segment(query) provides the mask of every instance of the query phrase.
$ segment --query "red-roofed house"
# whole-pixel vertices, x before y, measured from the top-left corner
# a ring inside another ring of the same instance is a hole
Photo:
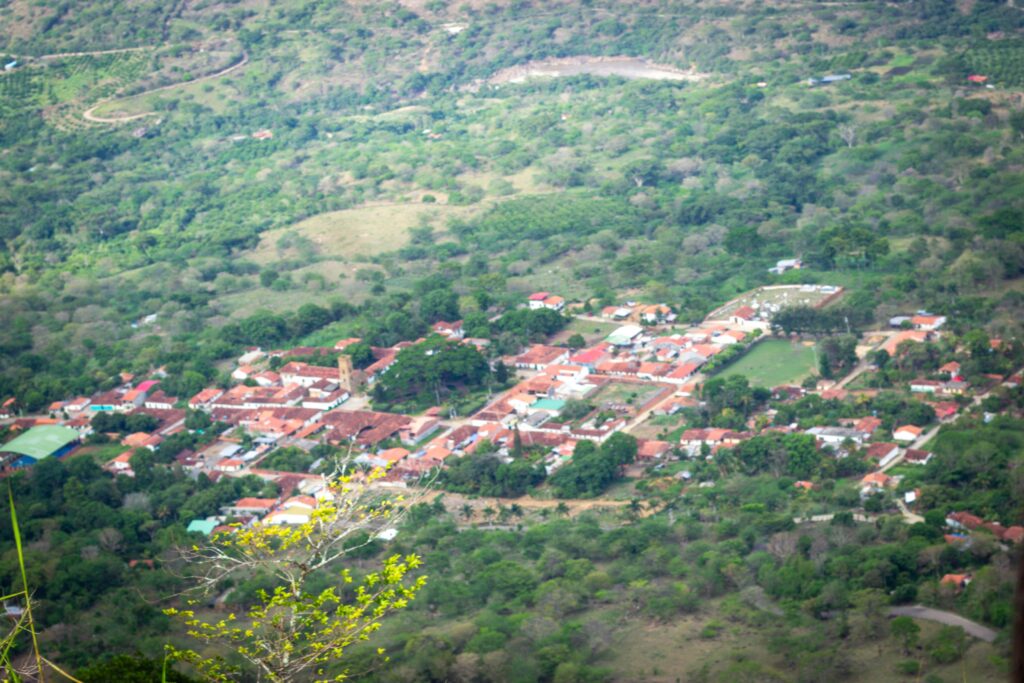
[[[893,479],[884,473],[878,472],[874,472],[866,475],[861,479],[860,486],[862,495],[879,492],[891,485]]]
[[[896,441],[914,441],[922,435],[924,429],[913,425],[903,425],[894,430],[893,437]]]
[[[958,592],[967,586],[972,580],[972,574],[945,574],[940,581],[940,585],[950,585],[955,587]]]
[[[540,370],[549,365],[564,362],[568,359],[569,354],[567,349],[557,347],[541,345],[537,344],[532,346],[526,351],[518,356],[510,359],[510,363],[517,368]]]
[[[756,310],[749,306],[743,305],[736,309],[730,316],[730,322],[741,323],[753,319],[757,314]]]
[[[243,497],[231,505],[222,507],[220,511],[229,516],[244,516],[253,515],[262,516],[274,508],[278,503],[278,499],[269,498]]]
[[[465,336],[462,319],[454,322],[450,322],[440,321],[433,324],[432,331],[449,339],[461,339]]]
[[[876,443],[870,445],[866,451],[867,457],[879,463],[882,468],[899,455],[899,448],[897,444],[893,443]]]
[[[568,362],[577,365],[585,366],[592,370],[596,367],[596,365],[606,359],[610,355],[611,345],[605,342],[589,348],[579,351],[568,358]]]
[[[947,525],[955,529],[962,529],[973,530],[982,526],[984,520],[977,516],[967,512],[953,512],[946,516],[945,521]]]
[[[927,465],[934,455],[930,452],[918,449],[906,449],[904,456],[904,462],[917,465]]]
[[[194,410],[209,410],[211,403],[223,395],[224,391],[218,388],[206,388],[199,392],[189,400],[189,407]]]
[[[944,325],[947,320],[945,316],[923,315],[916,315],[911,318],[911,323],[916,330],[933,331],[940,329]]]
[[[643,439],[639,439],[637,444],[638,448],[636,459],[639,461],[649,461],[663,458],[670,453],[672,447],[670,443],[665,441]]]

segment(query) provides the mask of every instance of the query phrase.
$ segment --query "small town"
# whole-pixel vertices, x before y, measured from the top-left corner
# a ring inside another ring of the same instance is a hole
[[[492,340],[467,336],[461,320],[433,324],[431,337],[386,348],[365,347],[359,338],[340,339],[333,347],[247,348],[230,369],[230,386],[210,386],[189,397],[168,396],[161,388],[159,368],[145,378],[123,373],[121,385],[101,393],[54,402],[44,415],[20,414],[17,396],[5,398],[0,417],[13,438],[0,447],[5,475],[48,458],[72,459],[100,445],[118,450],[102,467],[114,476],[136,477],[138,467],[178,467],[194,479],[258,478],[274,495],[242,496],[221,506],[217,514],[189,521],[188,531],[208,536],[254,525],[305,525],[321,500],[329,496],[328,475],[385,469],[380,487],[445,489],[442,473],[475,454],[487,454],[504,463],[527,459],[535,469],[535,483],[571,464],[581,442],[603,444],[617,433],[635,438],[635,456],[620,467],[629,481],[670,479],[680,484],[679,494],[715,486],[716,471],[727,466],[739,445],[765,435],[806,435],[815,449],[834,461],[836,476],[857,491],[864,515],[895,510],[910,524],[921,521],[921,489],[905,483],[907,468],[926,466],[933,457],[927,445],[940,428],[971,412],[989,422],[997,397],[1020,389],[1022,374],[966,374],[962,363],[979,349],[954,348],[937,358],[947,319],[924,311],[892,318],[887,329],[866,332],[831,368],[810,339],[781,329],[775,314],[795,305],[818,311],[843,296],[843,288],[819,285],[767,286],[724,304],[697,325],[684,325],[669,306],[628,301],[594,310],[550,292],[529,293],[520,307],[525,312],[549,311],[581,332],[568,336],[565,328],[545,341],[487,361],[502,386],[488,389],[479,407],[464,415],[439,403],[409,414],[374,408],[384,402],[381,387],[404,354],[433,343],[468,347],[486,354]],[[728,370],[771,345],[774,353],[806,352],[814,362],[795,371],[794,381],[758,388]],[[998,542],[1014,544],[1024,541],[1024,527],[982,519],[968,510],[942,510],[948,544],[968,548],[975,533],[991,534]],[[464,517],[478,521],[495,513],[489,496],[474,496]],[[895,399],[888,411],[869,407],[882,386]],[[894,368],[910,378],[890,386],[871,380]],[[795,490],[811,492],[820,484],[802,479],[791,483]],[[999,354],[1003,342],[990,338],[985,353]],[[777,272],[800,266],[798,260],[780,261]],[[366,362],[357,369],[352,351],[360,347]],[[831,516],[809,513],[807,521],[831,520]],[[558,503],[541,490],[538,501]]]

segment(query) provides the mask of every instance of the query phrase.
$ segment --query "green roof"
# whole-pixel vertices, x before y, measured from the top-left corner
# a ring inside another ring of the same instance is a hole
[[[564,400],[545,398],[537,401],[530,406],[530,409],[546,410],[558,412],[566,405]]]
[[[218,523],[215,520],[195,519],[188,524],[187,531],[190,532],[200,532],[209,537]]]
[[[49,457],[69,444],[79,439],[79,433],[75,430],[67,427],[55,425],[45,425],[34,427],[6,444],[0,445],[0,452],[13,453],[39,460]]]

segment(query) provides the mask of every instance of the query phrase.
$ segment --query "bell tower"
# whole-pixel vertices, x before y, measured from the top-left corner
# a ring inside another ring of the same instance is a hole
[[[341,353],[338,357],[339,387],[342,391],[348,392],[349,394],[353,394],[353,383],[352,379],[353,369],[352,360],[351,356],[345,353]]]

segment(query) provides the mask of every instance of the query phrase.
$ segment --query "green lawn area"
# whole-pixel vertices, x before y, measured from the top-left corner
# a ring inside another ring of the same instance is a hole
[[[775,387],[782,384],[797,383],[801,381],[814,371],[816,366],[816,355],[813,347],[800,343],[794,344],[788,341],[770,339],[756,344],[750,351],[719,374],[724,377],[739,374],[747,376],[753,386]]]

